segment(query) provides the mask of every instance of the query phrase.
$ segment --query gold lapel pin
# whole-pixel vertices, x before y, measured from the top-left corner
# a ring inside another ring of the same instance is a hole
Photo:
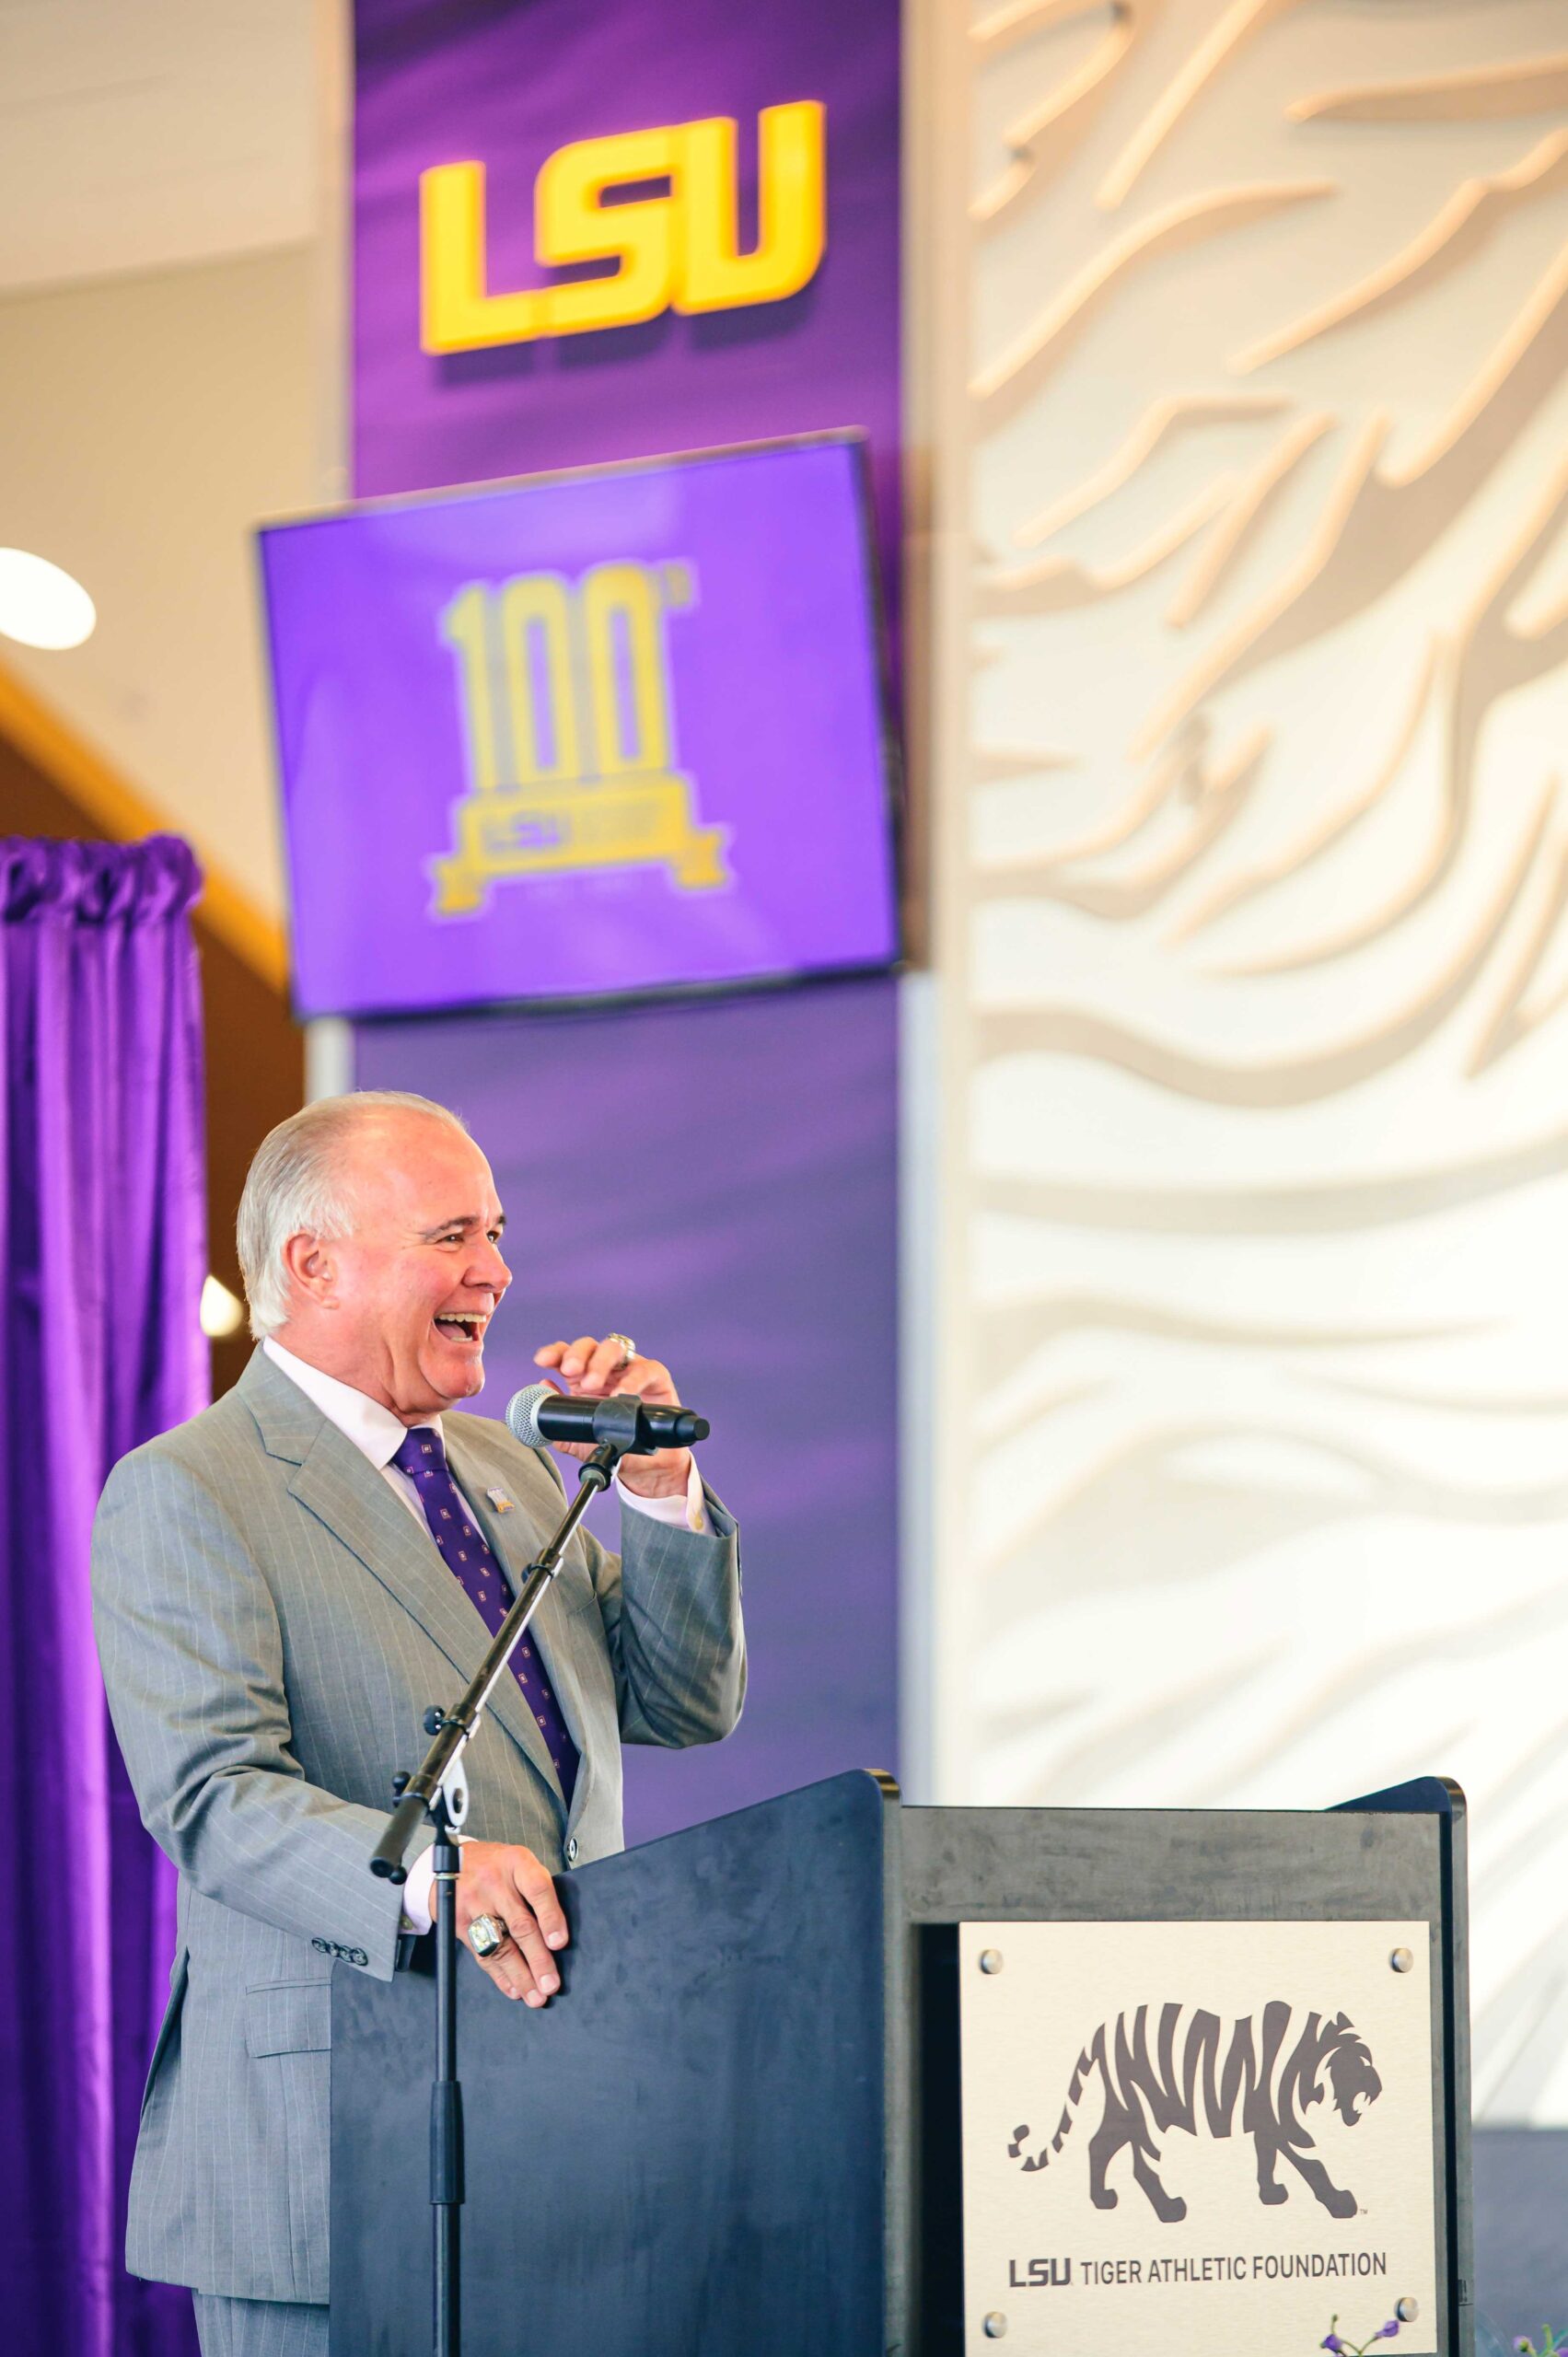
[[[487,1488],[484,1494],[498,1515],[512,1510],[513,1503],[501,1488]]]

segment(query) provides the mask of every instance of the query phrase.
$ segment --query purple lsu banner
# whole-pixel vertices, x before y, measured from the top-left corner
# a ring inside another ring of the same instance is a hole
[[[501,0],[438,7],[424,0],[354,0],[353,478],[356,497],[393,494],[858,427],[867,435],[882,584],[898,665],[900,396],[900,0]],[[524,1016],[477,1012],[357,1023],[357,1083],[422,1089],[468,1113],[518,1215],[516,1341],[620,1327],[665,1361],[714,1424],[703,1463],[742,1522],[752,1683],[740,1729],[709,1751],[627,1755],[627,1831],[644,1839],[851,1764],[897,1767],[897,984],[878,976],[765,993]],[[482,1405],[494,1414],[529,1369],[524,1348],[494,1376]],[[726,559],[766,588],[769,542],[748,535]],[[326,880],[350,900],[360,870],[352,844]],[[703,827],[709,782],[681,734]],[[495,907],[537,887],[501,879],[490,886]],[[669,615],[672,653],[691,614]]]
[[[896,606],[899,565],[900,320],[900,11],[897,0],[533,0],[441,9],[424,0],[356,0],[353,304],[354,486],[358,497],[852,426],[869,434],[887,595]]]
[[[878,651],[858,441],[829,437],[679,461],[620,467],[465,494],[427,494],[269,529],[261,534],[290,878],[296,1001],[302,1015],[388,1013],[745,981],[886,965],[896,953],[896,910]]]

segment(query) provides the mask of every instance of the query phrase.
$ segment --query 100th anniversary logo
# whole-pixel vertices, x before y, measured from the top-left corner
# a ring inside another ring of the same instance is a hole
[[[439,628],[454,659],[465,757],[466,792],[453,807],[454,848],[430,863],[433,915],[446,919],[480,913],[497,880],[628,867],[662,865],[678,892],[708,892],[729,884],[726,829],[700,824],[693,781],[679,770],[668,641],[668,619],[696,606],[695,570],[679,560],[656,565],[626,561],[599,563],[575,579],[550,570],[465,585],[443,610]]]

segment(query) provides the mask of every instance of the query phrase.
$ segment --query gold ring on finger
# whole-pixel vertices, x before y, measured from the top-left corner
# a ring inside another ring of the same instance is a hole
[[[606,1341],[620,1345],[622,1355],[620,1362],[621,1367],[630,1364],[637,1356],[636,1346],[630,1337],[619,1331],[612,1331],[605,1337]]]

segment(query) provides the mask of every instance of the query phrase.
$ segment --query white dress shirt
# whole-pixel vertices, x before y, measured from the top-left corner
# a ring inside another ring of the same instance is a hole
[[[353,1443],[397,1492],[424,1530],[429,1531],[415,1483],[391,1461],[410,1427],[380,1402],[296,1356],[270,1336],[261,1342],[265,1354],[308,1396],[328,1420]],[[692,1462],[686,1497],[645,1497],[621,1484],[618,1470],[613,1482],[622,1504],[659,1521],[702,1533],[708,1528],[701,1480]],[[411,1867],[403,1889],[403,1909],[411,1926],[421,1933],[429,1930],[432,1919],[433,1852],[427,1849]],[[439,1415],[420,1420],[443,1433]]]

